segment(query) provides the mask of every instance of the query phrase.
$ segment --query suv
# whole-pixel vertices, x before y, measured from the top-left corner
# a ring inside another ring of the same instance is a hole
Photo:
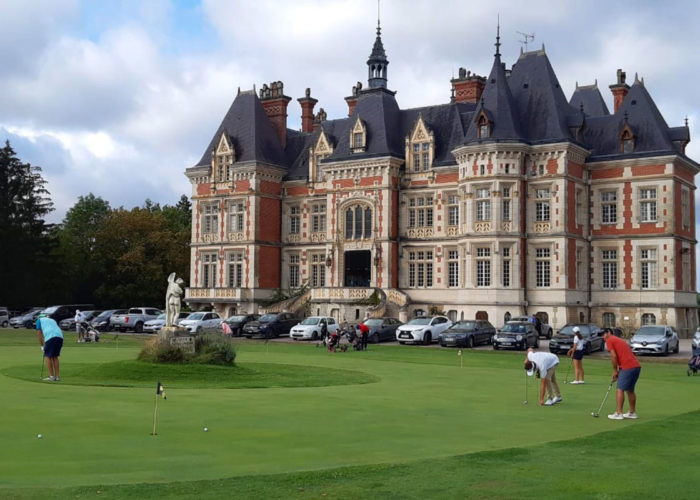
[[[453,346],[463,346],[469,348],[479,344],[490,344],[496,331],[494,326],[486,320],[463,320],[455,323],[438,336],[438,342],[442,347]]]
[[[634,354],[663,354],[667,355],[671,351],[675,353],[679,353],[679,340],[677,334],[670,326],[662,325],[644,325],[634,335],[630,341],[630,345]]]
[[[249,338],[256,336],[260,336],[266,338],[276,337],[289,334],[292,327],[301,321],[291,313],[287,312],[280,313],[270,313],[262,315],[257,321],[253,321],[246,324],[243,329],[243,335]]]
[[[396,339],[400,344],[411,343],[418,343],[429,344],[434,340],[438,340],[439,334],[451,326],[452,322],[445,316],[428,316],[426,317],[418,317],[411,320],[407,323],[398,327],[396,331]]]
[[[94,308],[94,305],[90,304],[70,304],[68,305],[59,305],[48,307],[41,312],[58,323],[67,318],[72,318],[75,316],[76,310],[90,310]]]
[[[589,354],[595,351],[603,351],[605,348],[605,342],[601,335],[602,330],[596,324],[567,324],[554,335],[549,344],[549,349],[551,353],[565,353],[572,348],[574,333],[573,331],[574,327],[578,327],[584,340],[584,353]]]
[[[7,309],[8,308],[3,307],[1,308],[0,309],[0,327],[7,328],[9,325],[9,313]]]
[[[544,322],[540,321],[540,337],[543,337],[547,339],[551,339],[553,334],[552,326]],[[511,318],[508,322],[531,322],[531,317],[525,315],[521,316],[516,316]]]

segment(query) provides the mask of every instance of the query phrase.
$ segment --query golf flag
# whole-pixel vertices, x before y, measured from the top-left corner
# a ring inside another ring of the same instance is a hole
[[[167,399],[164,387],[161,383],[160,380],[157,384],[157,388],[156,395],[162,395],[163,399]]]
[[[233,333],[231,328],[226,322],[222,322],[222,330],[224,335],[232,335],[232,333]]]

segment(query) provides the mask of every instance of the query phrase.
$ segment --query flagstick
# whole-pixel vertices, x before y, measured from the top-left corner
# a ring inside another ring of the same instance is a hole
[[[155,400],[154,409],[153,426],[153,430],[152,435],[157,435],[156,429],[157,419],[157,404],[159,395],[157,394],[156,393]]]

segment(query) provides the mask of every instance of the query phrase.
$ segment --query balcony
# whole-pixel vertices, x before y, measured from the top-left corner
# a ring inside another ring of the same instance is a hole
[[[232,301],[239,301],[249,299],[251,296],[251,290],[243,288],[193,288],[189,287],[185,289],[185,300],[196,299],[213,302]]]

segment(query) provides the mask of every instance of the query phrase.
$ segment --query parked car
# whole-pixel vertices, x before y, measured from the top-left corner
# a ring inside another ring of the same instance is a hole
[[[696,349],[700,349],[700,329],[699,327],[697,331],[696,331],[691,343],[692,348],[693,352]]]
[[[135,307],[130,309],[124,314],[113,314],[110,319],[112,325],[114,329],[123,332],[128,330],[132,330],[136,333],[142,333],[144,323],[159,316],[163,312],[160,310],[155,308],[143,307]]]
[[[638,329],[630,341],[630,345],[634,354],[663,354],[667,355],[670,352],[679,353],[679,340],[676,332],[672,327],[665,325],[645,325]]]
[[[548,324],[540,321],[540,337],[545,337],[543,338],[551,339],[553,334],[553,328]],[[513,317],[508,321],[519,322],[530,322],[531,317],[526,315],[521,316],[517,316]]]
[[[386,340],[396,341],[396,329],[403,324],[398,319],[389,317],[385,317],[383,318],[370,318],[362,322],[369,328],[368,341],[375,344]]]
[[[233,336],[241,337],[243,333],[243,329],[246,324],[253,321],[257,321],[261,316],[258,314],[236,314],[238,315],[233,315],[225,319],[223,322],[227,324],[231,330]]]
[[[156,318],[145,322],[143,328],[143,333],[155,333],[159,332],[162,327],[165,326],[165,313],[162,313]],[[181,320],[185,319],[192,313],[186,312],[180,312],[177,320],[175,324],[179,325]]]
[[[396,331],[396,339],[400,344],[411,343],[417,343],[430,344],[433,340],[437,340],[440,334],[453,324],[446,316],[428,316],[426,317],[418,317],[411,320],[409,322],[398,327]]]
[[[494,350],[505,349],[514,349],[525,350],[529,347],[539,348],[539,337],[534,324],[528,321],[508,321],[501,329],[497,331],[493,338],[492,343]]]
[[[462,320],[455,323],[439,335],[438,340],[439,344],[443,347],[454,346],[459,346],[471,348],[479,344],[490,344],[496,331],[494,326],[486,320]]]
[[[91,320],[90,323],[93,328],[100,332],[107,332],[112,330],[111,317],[116,314],[125,314],[129,311],[126,309],[116,309],[112,310],[108,310],[104,311]]]
[[[8,310],[4,307],[3,307],[1,308],[0,309],[0,327],[6,328],[9,327],[9,319],[10,319]]]
[[[291,313],[285,312],[279,313],[269,313],[262,316],[256,321],[248,322],[243,329],[243,333],[247,338],[258,337],[271,338],[289,334],[292,327],[301,321]]]
[[[305,319],[291,328],[290,333],[290,337],[295,340],[309,339],[316,340],[321,337],[322,321],[325,320],[327,327],[327,333],[330,334],[338,330],[339,326],[335,319],[331,317],[319,316],[310,316]]]
[[[34,324],[36,319],[41,312],[45,308],[41,307],[35,307],[24,313],[20,315],[13,317],[9,319],[10,325],[14,328],[26,328],[30,329],[34,328]]]
[[[75,331],[76,327],[75,322],[75,316],[66,318],[59,322],[59,327],[64,331]],[[100,314],[103,311],[95,310],[88,310],[86,311],[81,311],[86,322],[89,322]]]
[[[574,327],[578,327],[584,340],[584,353],[588,354],[597,351],[603,351],[605,348],[605,342],[601,335],[601,330],[596,324],[580,324],[567,324],[554,335],[549,344],[549,350],[553,353],[566,353],[573,345]]]
[[[54,320],[58,325],[63,320],[69,318],[73,319],[77,310],[85,311],[88,310],[93,310],[94,305],[90,304],[70,304],[66,305],[58,305],[49,307],[42,310],[41,313]]]
[[[185,328],[192,333],[217,332],[221,323],[223,320],[216,312],[195,312],[189,314],[186,318],[179,321],[179,326]]]

